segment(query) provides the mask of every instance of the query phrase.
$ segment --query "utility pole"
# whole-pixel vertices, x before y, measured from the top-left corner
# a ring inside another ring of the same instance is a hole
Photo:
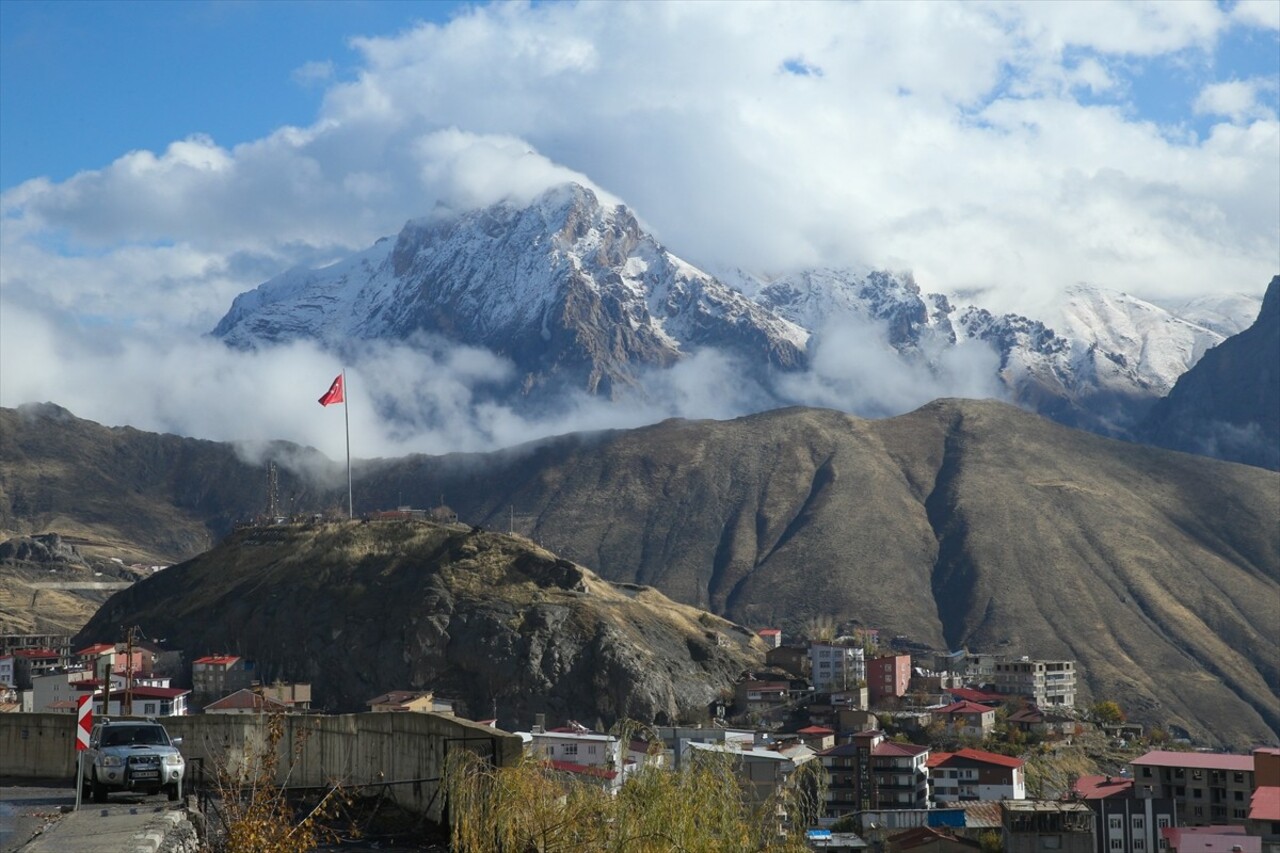
[[[132,695],[132,690],[134,674],[133,669],[133,655],[136,626],[126,628],[126,664],[125,697],[122,716],[133,716]]]

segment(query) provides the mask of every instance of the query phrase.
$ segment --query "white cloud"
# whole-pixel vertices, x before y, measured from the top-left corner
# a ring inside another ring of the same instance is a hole
[[[7,316],[33,317],[34,346],[47,353],[58,349],[37,335],[42,323],[92,338],[136,370],[156,370],[154,362],[196,359],[221,366],[206,382],[259,366],[198,342],[234,296],[291,264],[332,260],[442,206],[458,208],[530,196],[550,183],[574,179],[627,202],[672,250],[698,264],[776,272],[803,266],[852,264],[912,270],[925,290],[976,291],[995,309],[1030,309],[1082,280],[1164,300],[1192,297],[1220,284],[1233,290],[1260,289],[1275,271],[1280,229],[1280,123],[1257,100],[1265,81],[1225,82],[1203,89],[1195,109],[1229,118],[1204,137],[1144,120],[1124,100],[1130,79],[1148,58],[1198,56],[1204,66],[1231,26],[1270,27],[1272,2],[1223,8],[1213,3],[657,3],[499,4],[468,9],[444,26],[422,25],[396,36],[354,39],[361,61],[350,81],[334,82],[326,61],[304,64],[294,77],[329,86],[315,122],[231,147],[202,136],[176,141],[160,152],[137,151],[61,182],[33,180],[0,194],[0,294]],[[412,403],[454,413],[487,441],[556,427],[483,407],[468,396],[475,378],[459,363],[433,364],[442,379]],[[6,405],[61,393],[86,396],[115,373],[70,363],[74,348],[19,372],[7,358],[0,388]],[[674,376],[668,391],[681,412],[701,403],[704,378],[716,375],[710,355]],[[855,381],[832,355],[832,371],[807,393],[843,393]],[[412,376],[421,363],[388,354],[387,375]],[[583,402],[570,421],[603,424],[610,416]],[[166,401],[149,396],[158,424]],[[311,436],[304,424],[287,435]]]
[[[307,62],[293,70],[291,77],[298,84],[304,86],[311,86],[323,84],[333,79],[335,72],[334,63],[330,60],[319,61],[313,60]]]
[[[1232,20],[1244,26],[1265,28],[1273,30],[1280,30],[1280,4],[1272,0],[1238,0],[1232,8],[1230,13]]]
[[[1235,122],[1275,119],[1275,110],[1259,100],[1261,92],[1276,91],[1277,81],[1271,78],[1256,77],[1245,80],[1234,80],[1207,85],[1201,90],[1194,103],[1193,108],[1197,114],[1224,116]]]

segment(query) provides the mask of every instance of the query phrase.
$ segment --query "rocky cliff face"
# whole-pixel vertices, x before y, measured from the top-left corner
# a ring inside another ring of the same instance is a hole
[[[1280,470],[1280,276],[1272,278],[1255,324],[1208,351],[1195,367],[1182,376],[1166,397],[1153,409],[1139,434],[1144,439],[1160,446]]]
[[[440,695],[461,698],[475,717],[497,716],[503,726],[529,725],[535,712],[608,724],[623,718],[662,723],[705,718],[707,706],[743,672],[761,665],[764,649],[753,633],[715,616],[674,602],[649,587],[613,584],[522,539],[455,526],[400,522],[338,522],[325,525],[272,527],[239,531],[212,551],[166,571],[110,599],[80,635],[87,638],[129,623],[195,653],[228,650],[256,659],[263,676],[312,681],[320,704],[335,710],[361,710],[366,700],[390,689],[433,689]]]
[[[550,189],[525,208],[505,203],[455,216],[410,222],[394,240],[383,240],[368,251],[324,270],[294,270],[240,296],[212,333],[239,347],[309,337],[337,345],[351,338],[404,340],[424,331],[456,343],[485,347],[514,361],[522,393],[561,381],[605,397],[634,384],[642,370],[665,367],[706,345],[746,354],[762,368],[792,369],[804,364],[806,333],[669,253],[642,229],[626,207],[604,208],[590,190],[574,184]]]

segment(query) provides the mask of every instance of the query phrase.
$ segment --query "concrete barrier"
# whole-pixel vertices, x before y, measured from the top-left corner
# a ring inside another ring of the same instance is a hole
[[[496,766],[508,766],[520,760],[522,748],[520,737],[455,717],[426,713],[367,713],[334,716],[286,715],[281,718],[283,729],[277,751],[279,758],[276,783],[293,788],[323,787],[337,782],[349,788],[383,784],[401,807],[426,814],[430,820],[441,821],[444,798],[439,789],[446,759],[454,750],[467,749],[490,759]],[[0,714],[0,778],[73,778],[75,772],[74,715],[42,713],[38,714]],[[239,767],[246,757],[260,755],[267,738],[267,718],[260,715],[205,715],[160,718],[171,736],[184,738],[180,749],[188,759],[203,759],[207,773],[222,767]]]

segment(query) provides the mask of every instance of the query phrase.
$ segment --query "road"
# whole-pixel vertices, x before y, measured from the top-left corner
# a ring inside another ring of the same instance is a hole
[[[34,782],[27,780],[0,780],[0,853],[14,853],[30,840],[38,831],[61,817],[63,808],[71,809],[75,802],[75,788],[65,780],[49,780]],[[86,800],[81,809],[92,809],[97,813],[115,816],[148,814],[170,808],[165,793],[151,796],[135,793],[111,793],[107,805],[96,805]]]

